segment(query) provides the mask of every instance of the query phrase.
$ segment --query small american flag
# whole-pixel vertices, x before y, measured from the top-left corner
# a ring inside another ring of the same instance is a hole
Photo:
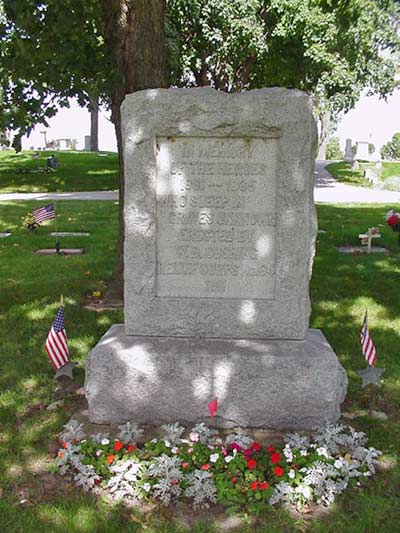
[[[35,220],[35,222],[39,224],[45,220],[55,218],[56,214],[55,213],[55,209],[53,204],[49,204],[45,206],[37,209],[33,211],[33,215]]]
[[[58,370],[66,365],[69,361],[69,352],[67,344],[67,337],[64,324],[64,307],[60,306],[55,319],[46,340],[45,347],[54,369]]]
[[[367,312],[366,310],[360,336],[361,345],[363,354],[368,363],[372,367],[374,367],[376,359],[376,349],[374,344],[369,333],[367,319]]]

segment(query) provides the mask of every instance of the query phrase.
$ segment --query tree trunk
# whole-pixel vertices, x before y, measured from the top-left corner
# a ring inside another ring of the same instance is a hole
[[[90,152],[99,152],[98,139],[98,127],[99,105],[99,100],[98,96],[89,96],[90,120],[91,124],[90,131]]]
[[[121,85],[114,90],[112,97],[112,120],[114,124],[116,133],[119,159],[120,181],[119,204],[119,220],[120,224],[118,249],[119,253],[116,284],[120,289],[120,294],[123,298],[123,280],[124,226],[124,167],[120,107],[125,95],[143,89],[166,87],[164,20],[165,16],[166,0],[103,0],[103,4],[105,27],[105,41],[114,53],[120,71]]]

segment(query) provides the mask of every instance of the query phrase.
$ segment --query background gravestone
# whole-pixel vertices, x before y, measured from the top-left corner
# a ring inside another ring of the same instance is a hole
[[[150,423],[178,420],[193,422],[205,416],[207,403],[217,395],[220,407],[216,423],[222,426],[311,427],[325,418],[337,420],[348,382],[344,371],[321,332],[308,329],[310,309],[308,287],[314,252],[316,224],[313,196],[313,170],[317,136],[309,96],[297,90],[265,89],[236,94],[219,93],[212,89],[146,90],[126,97],[122,107],[125,173],[125,325],[114,325],[88,356],[86,386],[91,421],[100,423],[132,419]]]

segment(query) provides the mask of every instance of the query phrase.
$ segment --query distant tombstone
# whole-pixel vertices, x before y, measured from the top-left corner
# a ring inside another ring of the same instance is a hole
[[[54,169],[58,169],[56,168],[60,167],[60,161],[56,158],[54,154],[52,154],[51,157],[47,158],[46,164],[47,166],[47,168]]]
[[[372,168],[366,168],[364,172],[364,176],[371,184],[375,184],[379,182],[379,178]]]
[[[368,161],[370,157],[369,152],[369,142],[367,141],[358,141],[357,144],[357,149],[356,154],[354,159],[361,160],[366,160]]]
[[[86,135],[84,139],[84,150],[86,151],[90,151],[91,143],[91,137],[90,135]]]
[[[179,420],[194,422],[206,419],[208,402],[218,396],[219,412],[212,422],[221,427],[311,428],[324,420],[337,421],[347,385],[347,375],[321,331],[309,328],[310,311],[309,284],[317,229],[313,196],[314,178],[313,173],[317,134],[310,97],[301,91],[276,88],[226,94],[210,88],[144,90],[126,96],[122,108],[125,174],[125,324],[114,324],[88,355],[86,367],[86,394],[91,422],[106,423],[134,420],[139,423],[157,424]]]
[[[359,162],[356,160],[354,160],[352,166],[352,170],[359,170],[360,166],[359,167]]]
[[[353,161],[352,144],[352,140],[350,139],[346,139],[345,152],[344,159],[346,162],[350,162]]]

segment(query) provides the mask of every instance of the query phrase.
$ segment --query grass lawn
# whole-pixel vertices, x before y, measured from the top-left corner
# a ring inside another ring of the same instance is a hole
[[[338,162],[336,163],[331,163],[326,166],[326,168],[332,175],[335,178],[340,182],[342,182],[351,185],[366,187],[370,187],[369,182],[364,178],[363,174],[363,170],[362,166],[359,170],[352,170],[352,163]]]
[[[0,152],[0,192],[53,192],[76,191],[111,190],[118,189],[118,159],[116,153],[106,152],[98,153],[65,151],[66,152],[38,151],[39,159],[33,159],[31,155],[36,152],[26,151],[19,153],[12,151]],[[46,159],[54,153],[62,165],[53,172],[47,173],[40,171],[46,168]]]
[[[352,163],[341,162],[336,163],[331,163],[326,166],[327,170],[339,181],[351,185],[367,187],[371,187],[371,184],[364,178],[363,173],[366,168],[374,168],[376,164],[370,163],[360,163],[360,170],[352,170]],[[381,179],[384,181],[388,179],[388,189],[400,190],[400,163],[390,162],[383,162],[381,174]],[[394,177],[397,176],[398,180],[394,179],[392,184],[390,178]]]
[[[85,494],[53,474],[52,458],[57,434],[76,406],[77,399],[70,397],[60,411],[48,411],[44,408],[53,401],[54,375],[43,346],[62,292],[66,299],[66,324],[72,358],[80,363],[76,378],[82,383],[84,378],[83,364],[87,353],[111,324],[123,320],[122,311],[94,312],[83,307],[86,292],[103,288],[112,277],[116,263],[118,206],[111,202],[57,202],[58,230],[91,231],[91,237],[83,239],[64,238],[62,246],[85,246],[87,255],[75,257],[41,257],[32,253],[39,247],[51,247],[55,241],[48,236],[55,226],[52,220],[42,226],[36,235],[20,228],[20,217],[39,204],[32,202],[0,203],[0,231],[10,230],[14,234],[0,243],[0,531],[96,532],[177,532],[184,531],[211,532],[220,530],[212,523],[207,525],[202,520],[188,530],[168,509],[142,515],[140,511],[112,506]],[[268,508],[255,524],[242,523],[235,531],[286,532],[298,531],[359,533],[399,531],[400,511],[398,500],[400,485],[400,467],[397,462],[400,448],[400,313],[400,251],[395,234],[385,227],[381,228],[383,244],[391,250],[389,255],[341,255],[334,247],[339,244],[357,244],[357,233],[383,222],[388,206],[344,206],[322,205],[318,207],[319,227],[327,233],[319,233],[311,289],[313,307],[311,326],[322,329],[349,374],[349,393],[343,410],[353,412],[370,407],[370,392],[360,387],[360,379],[354,371],[365,366],[360,350],[359,335],[365,307],[368,307],[370,330],[378,351],[378,366],[387,369],[373,408],[387,412],[389,420],[380,420],[364,415],[354,418],[351,424],[367,433],[370,445],[383,450],[386,469],[369,481],[367,488],[361,491],[355,487],[340,497],[330,511],[312,519],[290,516],[285,510]]]

